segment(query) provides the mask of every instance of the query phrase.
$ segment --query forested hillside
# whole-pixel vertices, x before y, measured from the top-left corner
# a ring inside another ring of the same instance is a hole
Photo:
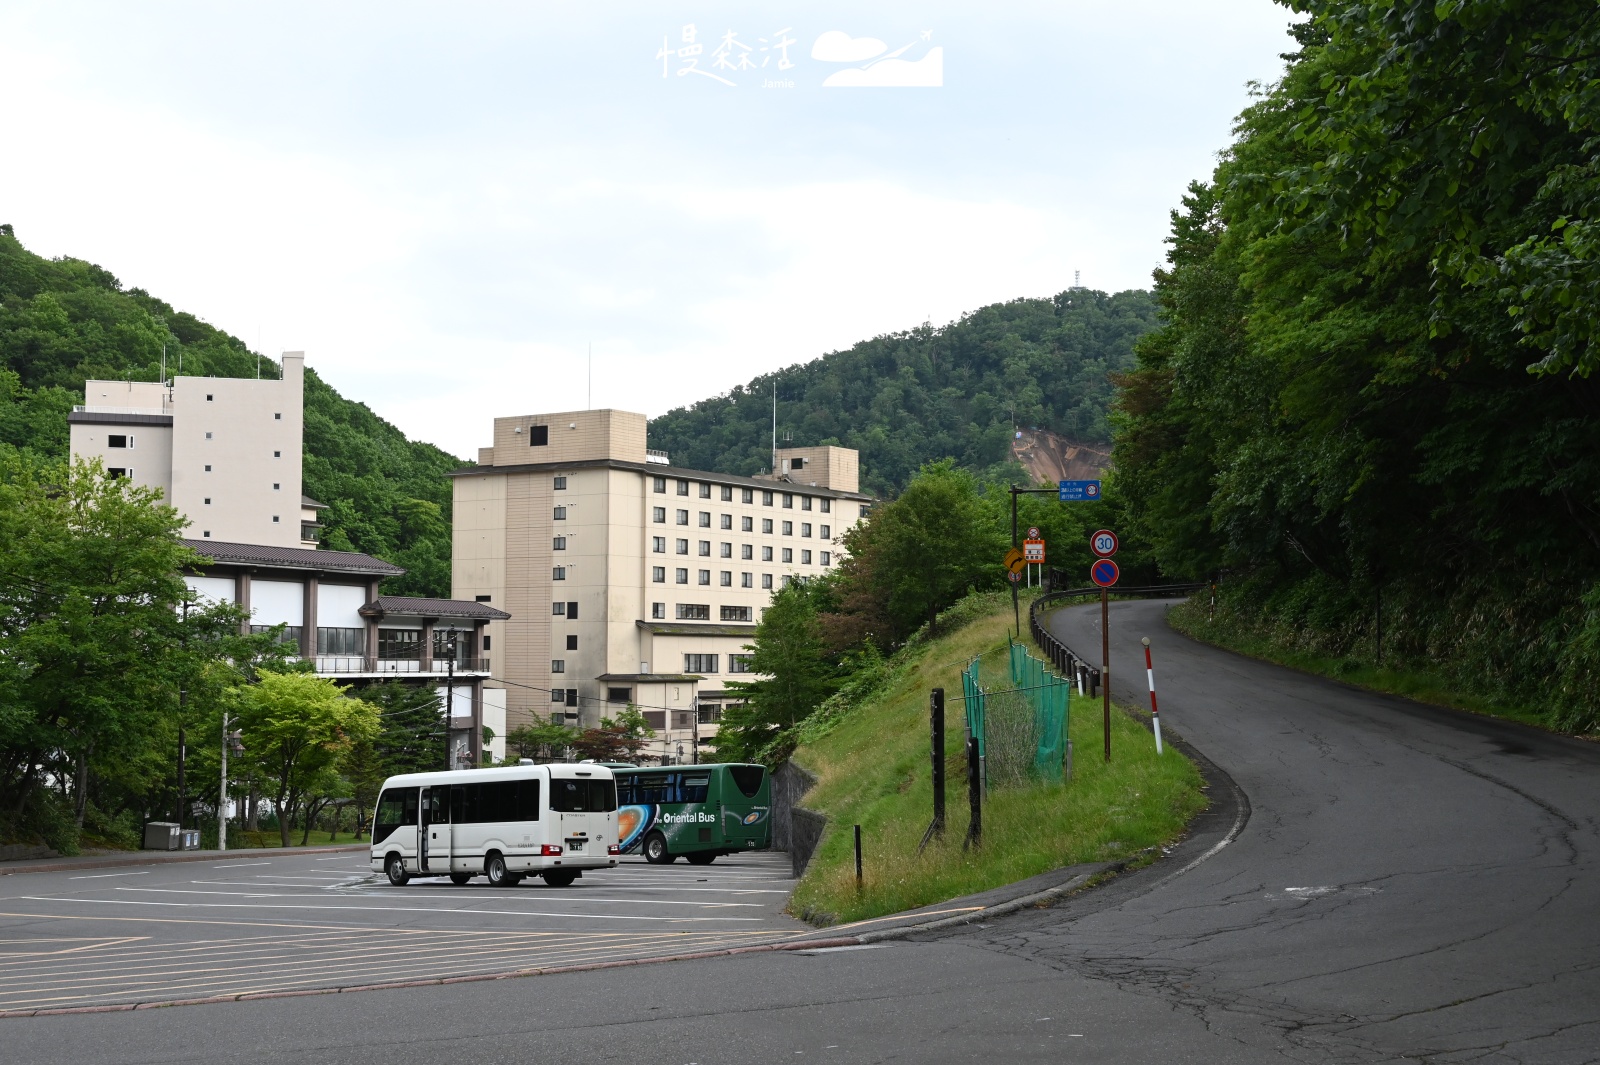
[[[0,445],[52,460],[67,457],[67,413],[82,400],[83,383],[87,378],[158,380],[164,343],[168,371],[203,376],[251,377],[257,373],[258,357],[237,339],[139,289],[124,290],[114,275],[99,266],[73,259],[48,260],[26,251],[7,225],[0,228]],[[385,585],[388,594],[449,595],[451,483],[442,475],[463,463],[430,444],[411,441],[365,406],[345,399],[309,370],[306,375],[304,490],[329,507],[323,514],[328,548],[365,551],[406,567],[408,574]],[[275,377],[278,371],[272,359],[260,359],[260,373]]]
[[[984,473],[1008,465],[1012,425],[1050,429],[1079,442],[1109,441],[1107,414],[1113,388],[1110,375],[1132,366],[1134,342],[1156,325],[1155,305],[1149,293],[1134,290],[1113,294],[1075,288],[1050,299],[1021,299],[984,307],[943,328],[922,327],[861,342],[812,361],[760,376],[726,394],[666,413],[649,424],[650,447],[669,451],[674,464],[749,475],[769,468],[773,388],[777,388],[778,429],[798,446],[840,445],[860,450],[864,490],[893,495],[924,463],[952,456],[960,465]]]
[[[1447,675],[1459,690],[1534,709],[1564,728],[1600,729],[1600,391],[1593,378],[1600,283],[1600,88],[1600,9],[1590,0],[1541,4],[1308,0],[1286,76],[1241,117],[1238,136],[1209,183],[1195,185],[1173,218],[1170,265],[1156,286],[1168,325],[1140,343],[1138,367],[1122,392],[1114,460],[1135,527],[1170,575],[1224,574],[1225,608],[1240,633],[1359,663],[1372,661]]]

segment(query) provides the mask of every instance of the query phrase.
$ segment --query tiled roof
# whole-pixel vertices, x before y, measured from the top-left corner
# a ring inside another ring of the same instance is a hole
[[[641,629],[654,635],[722,637],[754,636],[757,630],[755,624],[727,624],[696,622],[666,623],[637,620],[636,625]]]
[[[309,496],[302,494],[302,506],[307,507],[311,507],[325,509],[327,505],[323,504]]]
[[[438,617],[491,620],[503,620],[512,617],[509,613],[480,602],[419,597],[393,596],[381,596],[360,609],[362,616],[400,615],[405,616]]]
[[[206,539],[184,539],[181,543],[214,562],[280,568],[289,568],[389,576],[397,576],[407,572],[402,568],[362,553],[222,542]]]

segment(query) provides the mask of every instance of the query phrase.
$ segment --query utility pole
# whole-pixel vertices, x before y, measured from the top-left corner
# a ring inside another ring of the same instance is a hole
[[[228,758],[230,739],[228,732],[229,718],[225,709],[222,716],[222,735],[220,781],[218,811],[218,849],[223,852],[227,851],[226,828],[227,816]]]
[[[453,741],[452,736],[454,680],[454,648],[452,639],[451,654],[447,661],[447,680],[446,717],[444,730],[446,750],[445,770],[453,770]]]

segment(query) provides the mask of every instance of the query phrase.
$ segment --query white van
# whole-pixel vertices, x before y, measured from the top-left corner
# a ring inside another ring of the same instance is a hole
[[[398,887],[414,876],[448,876],[458,886],[481,874],[494,886],[513,886],[531,874],[541,876],[552,887],[568,887],[587,869],[615,867],[620,852],[615,784],[611,769],[598,765],[521,765],[496,768],[402,775],[389,778],[383,785],[373,822],[371,864]]]

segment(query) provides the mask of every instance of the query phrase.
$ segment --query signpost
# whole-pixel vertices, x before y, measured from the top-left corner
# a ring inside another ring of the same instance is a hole
[[[1111,530],[1100,529],[1090,536],[1090,549],[1098,557],[1091,567],[1091,581],[1101,588],[1102,623],[1102,672],[1104,757],[1108,763],[1111,758],[1111,726],[1109,648],[1109,602],[1108,589],[1116,583],[1120,575],[1119,566],[1109,557],[1115,554],[1119,546],[1118,538]]]
[[[1101,482],[1097,480],[1060,480],[1059,485],[1059,498],[1060,502],[1083,501],[1098,501],[1101,497]]]

